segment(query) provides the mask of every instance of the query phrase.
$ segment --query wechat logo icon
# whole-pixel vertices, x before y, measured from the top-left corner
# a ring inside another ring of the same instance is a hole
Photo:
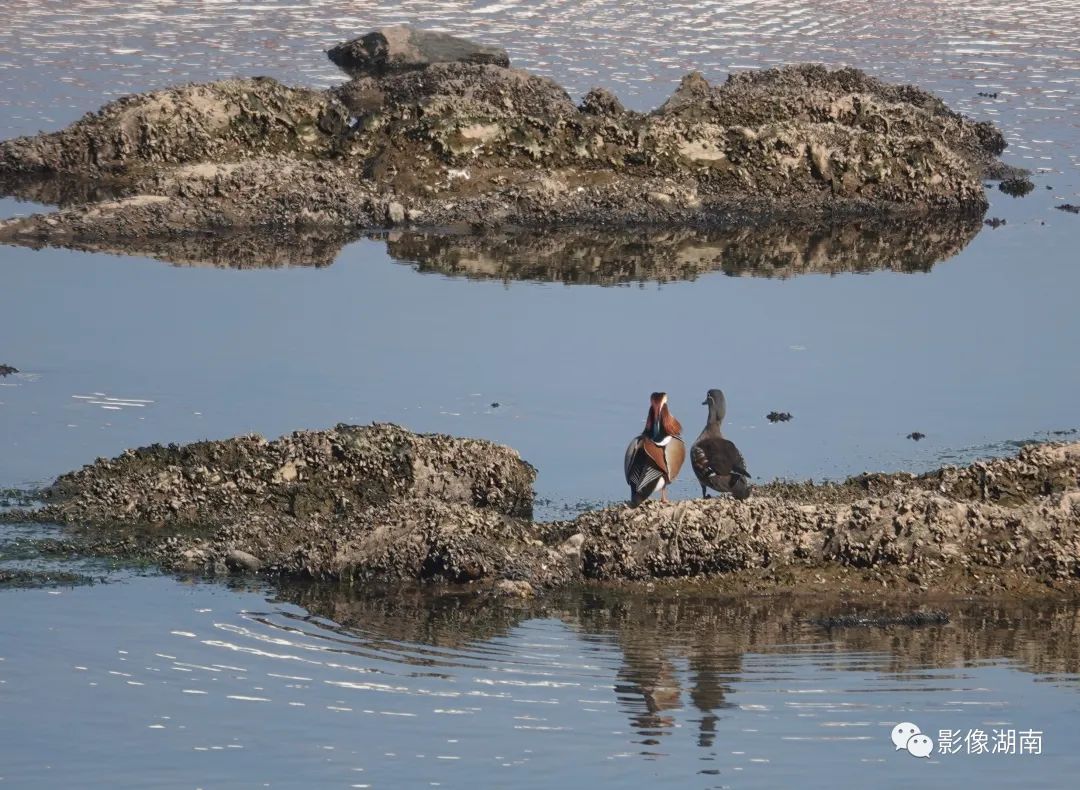
[[[915,758],[927,758],[934,752],[934,741],[927,735],[922,733],[918,726],[910,722],[903,722],[898,724],[892,729],[891,738],[896,750],[905,750]]]

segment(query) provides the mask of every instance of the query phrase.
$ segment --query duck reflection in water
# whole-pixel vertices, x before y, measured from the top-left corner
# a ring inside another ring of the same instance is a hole
[[[672,734],[677,724],[677,713],[691,704],[699,714],[697,743],[700,747],[710,749],[714,746],[718,724],[723,716],[722,710],[734,707],[727,699],[732,690],[728,681],[742,671],[740,654],[723,637],[704,631],[672,633],[672,623],[664,621],[673,614],[666,605],[659,608],[643,607],[637,611],[633,622],[622,622],[617,626],[619,647],[623,657],[615,689],[620,708],[628,717],[631,725],[642,738],[642,746],[653,747],[661,744],[660,738]],[[651,756],[658,756],[658,752],[648,751]]]

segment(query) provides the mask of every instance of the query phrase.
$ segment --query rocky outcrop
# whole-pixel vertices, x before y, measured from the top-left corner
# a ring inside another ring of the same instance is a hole
[[[121,98],[88,115],[62,131],[15,139],[0,144],[0,174],[61,174],[130,179],[137,174],[158,172],[170,165],[223,163],[284,152],[297,159],[332,157],[337,153],[348,115],[344,107],[327,92],[287,87],[272,79],[260,77],[186,86]]]
[[[1029,446],[1015,458],[981,462],[965,468],[946,467],[928,475],[863,475],[839,484],[763,485],[745,502],[723,498],[613,507],[583,514],[572,521],[533,523],[530,519],[534,470],[509,449],[485,442],[413,434],[391,425],[296,433],[270,443],[258,437],[136,450],[61,477],[47,492],[45,508],[16,516],[76,525],[82,550],[149,556],[170,569],[241,571],[365,581],[429,580],[498,583],[515,595],[576,580],[641,581],[706,577],[730,588],[782,588],[813,584],[825,589],[851,590],[888,586],[956,591],[1032,590],[1052,586],[1080,592],[1080,443]]]
[[[339,58],[363,64],[360,76],[328,92],[289,88],[265,77],[194,85],[120,99],[59,132],[0,142],[0,192],[50,194],[34,182],[81,178],[121,199],[24,225],[0,224],[0,240],[12,243],[63,243],[77,235],[86,243],[245,228],[321,227],[345,230],[399,226],[681,223],[726,227],[778,212],[806,216],[982,211],[986,205],[981,177],[1005,146],[1000,131],[952,112],[935,96],[914,87],[889,85],[853,69],[793,66],[734,76],[717,86],[692,73],[664,105],[650,114],[628,112],[610,92],[592,90],[579,106],[553,81],[506,66],[502,56],[460,51],[437,35],[404,30],[374,34],[334,50]],[[58,194],[78,195],[69,182]]]
[[[185,445],[154,446],[128,451],[114,459],[103,459],[61,477],[46,491],[47,517],[66,523],[118,523],[208,528],[233,520],[282,515],[302,520],[321,517],[336,517],[402,500],[435,500],[448,505],[460,504],[501,514],[528,518],[532,511],[534,470],[511,449],[478,440],[467,440],[438,435],[418,435],[388,423],[361,427],[344,425],[325,431],[299,431],[270,442],[257,435]]]

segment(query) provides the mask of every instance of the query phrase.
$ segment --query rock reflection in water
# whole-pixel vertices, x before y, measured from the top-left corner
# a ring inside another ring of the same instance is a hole
[[[105,179],[89,179],[82,177],[54,174],[45,179],[40,176],[12,173],[2,173],[0,177],[0,195],[23,201],[64,208],[118,199],[132,195],[131,190],[116,182]]]
[[[953,670],[963,678],[965,669],[990,661],[1005,661],[1016,668],[1073,686],[1080,685],[1080,610],[1075,603],[938,601],[934,606],[948,612],[952,621],[946,625],[824,629],[812,621],[853,612],[895,615],[912,611],[902,603],[857,606],[836,599],[762,598],[722,598],[699,594],[655,591],[649,594],[599,590],[570,591],[537,601],[497,601],[472,595],[438,595],[417,591],[357,595],[341,587],[298,586],[282,589],[281,598],[304,607],[313,617],[326,618],[350,638],[387,646],[403,662],[427,666],[462,666],[462,653],[484,660],[479,652],[527,621],[536,618],[557,618],[588,642],[616,646],[621,659],[614,686],[614,700],[640,740],[643,754],[657,757],[678,728],[676,712],[693,709],[696,745],[713,750],[719,723],[735,705],[730,698],[742,684],[767,680],[779,684],[796,681],[769,659],[762,677],[753,667],[764,656],[811,656],[815,664],[837,671],[853,670],[896,678],[935,669]],[[445,653],[418,654],[402,650],[403,645],[445,648]]]
[[[422,272],[481,279],[603,285],[690,280],[717,270],[733,276],[789,277],[809,273],[869,272],[874,271],[923,272],[961,252],[982,227],[979,216],[947,215],[848,220],[844,222],[780,221],[707,229],[691,227],[668,228],[646,227],[606,230],[586,228],[513,229],[467,233],[397,231],[369,236],[386,243],[389,256]],[[149,257],[177,265],[243,269],[331,265],[346,245],[360,237],[354,232],[322,228],[283,228],[141,237],[114,241],[91,233],[83,236],[77,227],[61,240],[50,238],[48,246],[35,228],[38,218],[24,218],[0,225],[0,242],[36,248],[57,245],[82,251]]]
[[[357,238],[344,231],[283,229],[275,230],[264,229],[256,232],[195,233],[165,237],[148,236],[121,242],[86,239],[75,236],[64,242],[63,247],[86,252],[153,258],[176,266],[233,269],[265,269],[298,266],[324,267],[333,264],[344,245]],[[5,238],[0,229],[0,243],[10,243],[37,249],[53,245],[43,243],[33,237]]]
[[[392,233],[385,236],[389,255],[400,261],[413,263],[417,271],[480,279],[614,285],[637,282],[690,280],[716,270],[735,276],[789,277],[809,273],[869,272],[873,271],[926,272],[939,262],[959,254],[981,228],[980,217],[949,215],[874,220],[864,219],[833,223],[781,222],[716,229],[682,228],[673,229],[633,228],[617,231],[560,229],[454,234]]]

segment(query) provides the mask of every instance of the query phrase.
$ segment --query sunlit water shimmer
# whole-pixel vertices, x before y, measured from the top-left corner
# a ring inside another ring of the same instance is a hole
[[[829,609],[785,601],[727,601],[689,596],[652,597],[567,593],[543,605],[494,606],[467,598],[430,599],[396,592],[360,598],[321,589],[285,590],[275,596],[156,577],[78,590],[0,592],[1,780],[14,787],[514,787],[531,788],[609,786],[739,787],[994,786],[1059,787],[1080,768],[1073,730],[1080,710],[1080,655],[1075,637],[1080,613],[1068,606],[996,608],[954,604],[948,627],[828,630],[809,622]],[[889,731],[900,721],[912,721],[937,741],[939,730],[1040,731],[1042,754],[940,754],[925,762],[893,748]]]
[[[0,380],[0,487],[32,485],[129,446],[378,420],[509,443],[539,469],[540,516],[557,516],[625,496],[621,452],[643,421],[649,391],[664,388],[689,434],[704,421],[703,393],[717,386],[728,392],[729,428],[757,479],[837,477],[867,469],[931,469],[1079,427],[1078,218],[1053,207],[1080,201],[1080,2],[820,2],[586,3],[150,2],[8,0],[0,30],[0,138],[58,128],[116,96],[186,81],[259,74],[321,87],[342,79],[319,50],[377,25],[407,20],[506,46],[515,64],[554,77],[576,96],[604,84],[637,110],[658,105],[690,68],[718,81],[731,71],[806,60],[858,66],[885,79],[915,83],[940,93],[953,108],[1000,124],[1011,143],[1005,160],[1034,170],[1035,193],[1016,201],[991,188],[989,216],[1008,220],[998,229],[898,229],[881,244],[852,234],[771,229],[742,239],[554,238],[485,245],[398,235],[348,244],[329,266],[264,267],[225,248],[98,254],[0,247],[0,361],[23,371]],[[926,630],[827,631],[807,623],[827,606],[571,594],[542,606],[508,607],[396,595],[355,598],[314,589],[239,591],[160,578],[120,576],[117,583],[68,590],[0,590],[0,787],[621,786],[661,783],[679,786],[1063,786],[1080,770],[1073,732],[1080,703],[1075,609],[949,606],[953,624]],[[937,730],[1044,729],[1044,755],[938,755],[931,764],[892,749],[888,729],[903,719]],[[5,567],[43,567],[14,543],[27,530],[2,527],[0,558]],[[679,263],[658,278],[640,261],[673,257]],[[41,208],[0,198],[0,217]],[[628,324],[659,314],[655,330],[626,333]],[[791,411],[793,422],[769,425],[768,411]],[[685,477],[672,490],[677,498],[698,493]]]

